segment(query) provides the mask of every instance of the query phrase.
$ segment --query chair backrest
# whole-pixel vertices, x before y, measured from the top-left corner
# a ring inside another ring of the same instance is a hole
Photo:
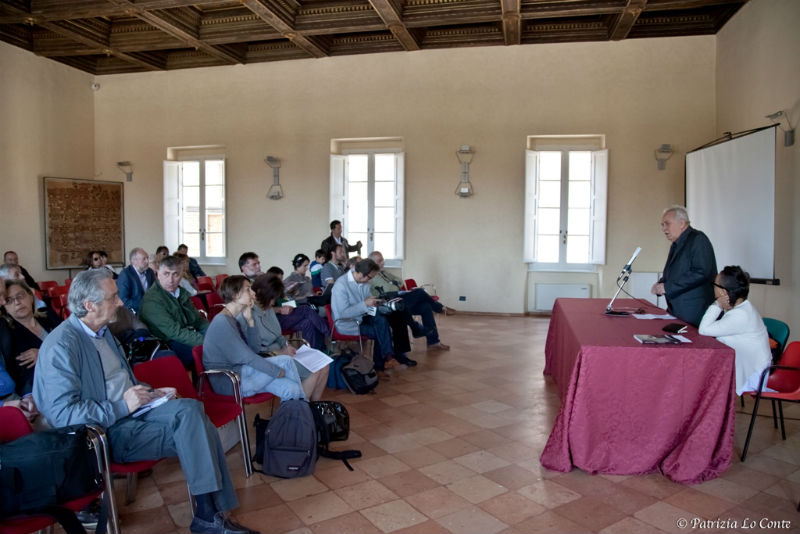
[[[57,285],[59,284],[55,281],[41,281],[37,283],[40,289],[43,293],[48,294],[50,288],[59,286]]]
[[[214,287],[212,282],[208,281],[198,281],[197,286],[198,291],[204,292],[202,291],[212,292],[214,291]]]
[[[218,290],[219,289],[223,280],[229,276],[228,274],[220,274],[216,275],[215,280],[215,286]]]
[[[68,319],[71,313],[68,307],[68,296],[69,295],[65,294],[58,295],[59,308],[60,308],[59,312],[62,319]]]
[[[57,286],[49,287],[47,290],[48,295],[52,298],[56,298],[60,295],[67,295],[69,291],[69,286],[61,286],[55,285]]]
[[[68,278],[64,280],[64,284],[66,287],[70,287],[72,280],[72,278]]]
[[[418,286],[414,278],[408,278],[410,279],[405,279],[405,288],[406,290],[410,290],[414,289]]]
[[[210,322],[214,317],[220,312],[221,312],[224,306],[224,301],[217,292],[206,293],[206,302],[208,306],[208,318]]]
[[[201,298],[197,296],[191,296],[190,300],[194,306],[203,316],[207,317],[208,313],[204,304]]]
[[[181,361],[175,356],[165,356],[160,358],[141,363],[134,366],[133,370],[136,377],[139,381],[147,383],[153,388],[166,387],[174,387],[180,397],[197,399],[198,395]]]
[[[213,286],[213,279],[209,276],[199,276],[196,278],[198,285],[202,283],[207,283]]]
[[[784,322],[776,319],[764,317],[763,321],[767,329],[769,336],[776,341],[780,346],[782,352],[785,349],[790,333],[789,325]]]
[[[775,370],[769,378],[767,386],[782,393],[796,392],[800,393],[800,341],[794,341],[787,346],[780,360],[779,365],[783,367],[791,367],[796,370],[780,369]]]
[[[0,443],[10,442],[33,432],[33,429],[22,411],[16,407],[8,406],[0,406]]]

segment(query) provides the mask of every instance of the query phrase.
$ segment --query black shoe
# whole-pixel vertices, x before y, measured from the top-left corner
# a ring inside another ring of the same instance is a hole
[[[433,333],[433,328],[429,329],[425,329],[423,325],[416,323],[414,327],[411,328],[413,338],[418,338],[425,337],[432,333]]]
[[[406,355],[402,354],[401,355],[397,355],[396,354],[395,359],[399,362],[409,367],[417,366],[418,362],[414,360],[409,358]]]
[[[230,518],[226,518],[222,512],[217,512],[214,517],[212,522],[206,521],[194,516],[189,528],[192,533],[197,534],[259,534],[258,532],[249,529],[237,523]]]

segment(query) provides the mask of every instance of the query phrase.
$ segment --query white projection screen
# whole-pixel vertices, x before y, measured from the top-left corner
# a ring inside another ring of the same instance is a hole
[[[706,233],[714,248],[718,270],[727,265],[740,265],[755,281],[774,283],[774,228],[775,128],[769,127],[705,148],[701,148],[686,154],[686,205],[693,227]]]

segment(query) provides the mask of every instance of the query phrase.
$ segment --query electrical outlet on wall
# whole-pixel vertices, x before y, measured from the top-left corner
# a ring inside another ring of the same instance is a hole
[[[465,296],[459,296],[458,300],[461,302],[465,302],[467,299],[467,297]]]

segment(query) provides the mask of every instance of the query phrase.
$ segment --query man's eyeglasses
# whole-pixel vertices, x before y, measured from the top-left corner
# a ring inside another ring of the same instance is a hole
[[[727,291],[727,288],[719,284],[716,283],[712,284],[716,287],[721,289]]]

